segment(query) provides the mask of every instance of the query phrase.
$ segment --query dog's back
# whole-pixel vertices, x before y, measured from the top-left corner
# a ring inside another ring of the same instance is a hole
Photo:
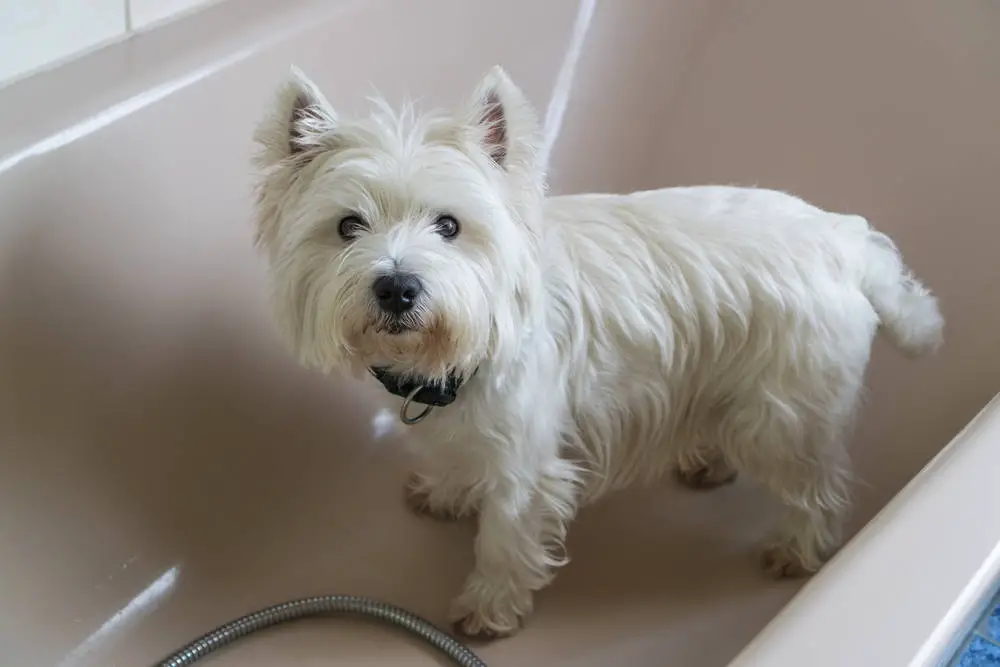
[[[775,191],[726,187],[670,188],[627,195],[588,195],[550,198],[545,208],[543,252],[552,324],[571,381],[570,392],[580,430],[577,443],[600,471],[594,494],[644,475],[658,476],[673,460],[673,452],[653,462],[648,447],[674,449],[661,443],[714,439],[742,441],[732,429],[766,430],[762,423],[777,420],[793,431],[809,420],[850,421],[873,336],[880,322],[903,350],[916,354],[940,344],[942,321],[935,301],[907,270],[889,239],[871,228],[863,218],[826,212],[792,196]],[[757,410],[765,403],[771,416],[730,418],[747,399]],[[607,442],[631,443],[608,452]]]

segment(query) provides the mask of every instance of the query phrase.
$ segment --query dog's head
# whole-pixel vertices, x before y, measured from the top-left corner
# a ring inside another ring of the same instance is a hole
[[[509,360],[536,316],[538,298],[537,227],[545,180],[537,159],[539,132],[536,116],[522,93],[498,67],[482,80],[471,99],[454,113],[417,115],[409,105],[397,113],[378,100],[371,116],[359,120],[340,117],[310,80],[295,71],[254,136],[262,148],[257,163],[264,173],[258,191],[256,240],[269,257],[279,324],[303,363],[326,371],[351,366],[389,366],[400,372],[435,378],[472,373],[484,360]]]

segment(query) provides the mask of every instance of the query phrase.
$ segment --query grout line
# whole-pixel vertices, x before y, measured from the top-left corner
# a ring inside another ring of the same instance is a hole
[[[989,620],[1000,607],[1000,593],[993,598],[984,614],[978,620],[976,624],[976,632],[985,640],[993,645],[1000,646],[1000,637],[994,637],[990,634]]]
[[[126,36],[130,36],[132,34],[133,30],[132,7],[131,6],[132,0],[123,0],[124,4],[124,8],[125,28]]]
[[[1000,647],[1000,640],[989,636],[985,630],[981,629],[984,625],[984,621],[989,618],[1000,603],[1000,595],[990,605],[987,611],[978,618],[974,624],[973,629],[966,637],[958,649],[945,664],[948,667],[956,667],[961,659],[966,653],[975,639],[981,640],[990,645]]]
[[[959,649],[947,661],[944,667],[956,667],[959,663],[961,659],[967,652],[975,635],[974,633],[968,635],[962,643],[961,642]]]

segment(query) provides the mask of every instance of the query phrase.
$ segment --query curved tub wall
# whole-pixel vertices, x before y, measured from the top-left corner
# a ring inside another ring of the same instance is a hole
[[[950,345],[939,359],[908,365],[879,349],[871,375],[872,397],[856,446],[863,480],[856,525],[866,520],[982,405],[998,382],[997,314],[978,305],[996,292],[1000,270],[986,253],[996,245],[997,201],[988,187],[998,170],[996,44],[985,41],[999,19],[983,3],[951,8],[933,2],[761,0],[751,11],[738,2],[620,0],[476,3],[459,0],[296,0],[225,3],[0,90],[0,572],[0,663],[19,666],[145,664],[223,620],[282,599],[324,591],[379,596],[440,621],[471,562],[472,527],[438,525],[407,516],[398,498],[405,470],[397,435],[385,435],[379,391],[347,381],[329,381],[298,370],[275,340],[265,307],[263,273],[249,242],[250,133],[274,85],[294,61],[318,81],[341,109],[358,109],[374,83],[393,101],[410,92],[437,106],[461,99],[489,66],[501,61],[551,122],[553,190],[623,190],[705,181],[752,182],[801,192],[823,204],[863,212],[896,237],[914,266],[941,294],[950,323]],[[725,665],[781,609],[800,584],[769,584],[755,570],[753,546],[773,519],[773,508],[755,489],[740,485],[709,495],[686,494],[666,486],[621,494],[583,514],[571,532],[573,563],[539,599],[536,615],[520,636],[481,649],[490,665]],[[324,620],[252,640],[210,664],[438,664],[416,646],[363,624]]]
[[[1000,577],[1000,515],[990,510],[1000,501],[1000,490],[994,481],[1000,465],[1000,395],[997,396],[807,584],[729,666],[756,667],[807,665],[811,667],[836,667],[852,665],[896,665],[912,667],[938,667],[949,664],[985,612],[989,614]]]
[[[994,193],[1000,168],[1000,41],[1000,12],[995,4],[884,0],[809,1],[765,0],[752,3],[729,2],[711,18],[663,122],[665,140],[655,172],[664,181],[675,183],[715,181],[762,184],[794,191],[826,207],[862,213],[897,241],[912,268],[939,294],[947,322],[946,345],[941,355],[915,365],[891,353],[877,353],[870,373],[871,394],[853,450],[870,486],[861,490],[863,502],[881,506],[1000,389],[1000,312],[984,304],[997,302],[1000,295],[995,249],[1000,238],[1000,206]]]

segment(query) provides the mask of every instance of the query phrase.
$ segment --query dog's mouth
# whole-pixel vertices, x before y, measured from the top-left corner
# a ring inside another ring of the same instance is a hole
[[[408,333],[419,331],[421,327],[421,323],[417,319],[403,316],[404,317],[379,317],[371,326],[375,333],[381,335],[399,336]]]

